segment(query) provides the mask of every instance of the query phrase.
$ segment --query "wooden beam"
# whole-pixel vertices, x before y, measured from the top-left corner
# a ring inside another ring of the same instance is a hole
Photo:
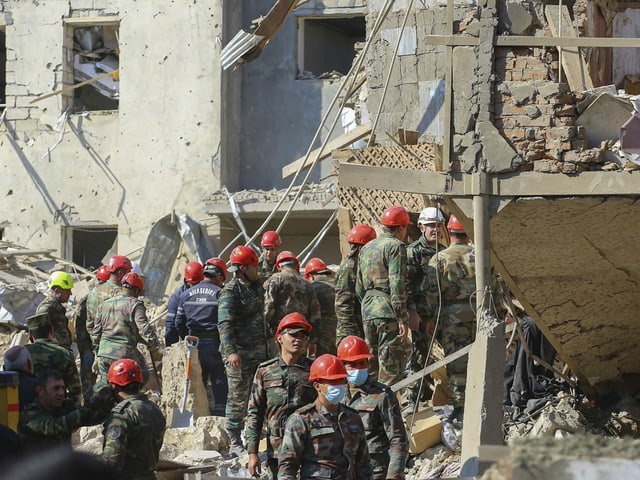
[[[574,38],[564,37],[560,38],[556,37],[511,36],[497,36],[495,40],[495,45],[501,47],[512,47],[516,46],[539,47],[600,47],[604,48],[608,47],[613,48],[640,48],[640,38],[619,38],[597,37],[580,37]]]
[[[11,257],[33,255],[49,255],[53,253],[56,249],[36,249],[32,250],[26,249],[24,250],[14,250],[10,251],[4,250],[0,250],[0,257]]]
[[[330,141],[324,149],[320,148],[314,150],[307,155],[301,157],[293,162],[286,165],[282,168],[282,178],[286,178],[295,174],[302,164],[302,171],[308,169],[314,163],[315,159],[322,160],[328,158],[333,150],[341,149],[350,145],[356,141],[367,137],[371,132],[371,126],[368,122],[367,124],[359,126],[352,130]]]

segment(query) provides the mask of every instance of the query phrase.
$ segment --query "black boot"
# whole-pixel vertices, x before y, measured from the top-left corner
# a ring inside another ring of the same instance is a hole
[[[231,443],[229,451],[229,454],[238,457],[244,455],[248,453],[242,443],[241,433],[241,429],[228,429],[228,433],[230,438]]]

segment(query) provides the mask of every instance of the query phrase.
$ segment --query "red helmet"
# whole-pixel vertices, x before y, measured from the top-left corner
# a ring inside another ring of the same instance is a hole
[[[204,278],[203,274],[204,270],[203,265],[196,261],[193,261],[188,263],[185,267],[184,272],[184,280],[189,284],[195,284],[201,282]]]
[[[281,319],[278,325],[276,332],[276,336],[280,334],[284,330],[288,328],[300,328],[304,329],[309,333],[312,329],[312,325],[307,321],[303,315],[297,312],[293,312],[286,315]]]
[[[390,227],[398,226],[402,226],[412,224],[409,215],[403,206],[391,206],[385,210],[382,214],[380,221],[382,225]]]
[[[122,287],[131,287],[136,288],[141,291],[144,287],[144,283],[142,279],[137,273],[129,272],[123,276],[121,283]]]
[[[116,360],[110,367],[108,371],[108,382],[114,384],[121,386],[125,386],[134,383],[143,383],[143,376],[140,367],[136,361],[127,358]]]
[[[351,335],[344,338],[339,344],[337,348],[337,356],[341,361],[355,362],[360,360],[373,358],[373,356],[370,352],[365,340],[355,335]]]
[[[323,354],[314,360],[310,368],[309,381],[334,380],[347,378],[346,370],[342,361],[335,356],[330,354]]]
[[[452,232],[460,233],[464,233],[465,232],[464,228],[460,222],[455,215],[451,214],[447,226],[448,230]]]
[[[240,265],[259,265],[259,260],[258,256],[254,250],[250,247],[241,245],[234,248],[230,255],[230,263]]]
[[[95,276],[96,274],[96,278],[101,282],[104,282],[108,280],[110,275],[109,270],[107,265],[101,265],[97,270]]]
[[[305,278],[308,279],[309,275],[320,272],[325,272],[329,270],[328,268],[322,259],[316,257],[311,259],[306,263],[305,268]]]
[[[363,245],[376,238],[377,235],[374,229],[371,226],[364,224],[354,226],[349,232],[347,239],[348,243],[360,245]]]
[[[107,266],[109,273],[113,273],[122,268],[128,272],[132,270],[132,265],[130,260],[125,256],[119,255],[115,255],[110,258]]]
[[[282,245],[282,241],[280,235],[275,231],[265,231],[261,238],[261,247],[269,247],[278,248]]]
[[[280,270],[281,263],[294,263],[296,268],[299,272],[299,261],[295,255],[290,251],[282,251],[277,256],[275,264],[277,269]]]
[[[209,272],[218,273],[218,269],[222,274],[225,281],[227,277],[228,273],[226,264],[223,259],[218,257],[214,257],[206,260],[204,267],[204,273]]]

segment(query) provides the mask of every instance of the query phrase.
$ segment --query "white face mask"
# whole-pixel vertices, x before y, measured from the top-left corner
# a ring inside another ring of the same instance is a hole
[[[359,386],[365,383],[368,377],[368,368],[364,368],[366,369],[361,369],[347,370],[348,382],[354,385]]]
[[[343,384],[339,385],[327,385],[327,391],[324,395],[328,402],[334,405],[339,404],[344,398],[346,394],[347,390],[347,386]]]

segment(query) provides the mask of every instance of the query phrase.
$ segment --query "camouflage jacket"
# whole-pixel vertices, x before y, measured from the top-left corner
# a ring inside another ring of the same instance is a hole
[[[25,406],[20,415],[18,425],[18,432],[25,450],[30,451],[61,446],[71,447],[71,440],[72,432],[82,426],[98,424],[102,419],[95,412],[85,407],[76,407],[73,401],[69,399],[65,400],[61,408],[52,413],[45,409],[37,398],[35,401]]]
[[[335,284],[333,275],[321,275],[311,284],[318,300],[320,307],[320,320],[316,326],[317,346],[316,357],[322,354],[327,353],[336,354],[336,339],[337,319],[335,309]]]
[[[245,433],[248,453],[257,453],[263,425],[266,423],[268,454],[270,458],[277,457],[278,450],[283,436],[286,419],[298,408],[315,401],[317,394],[308,378],[312,361],[306,357],[302,357],[296,364],[289,366],[283,361],[281,357],[277,357],[261,364],[255,374],[248,404]]]
[[[437,250],[429,245],[423,234],[419,239],[412,243],[407,248],[407,301],[409,309],[416,309],[419,315],[423,318],[427,315],[426,300],[423,289],[423,283],[430,260]],[[443,251],[446,247],[439,245],[437,251]]]
[[[128,397],[117,404],[112,410],[104,424],[103,429],[104,436],[101,460],[114,467],[120,474],[119,478],[125,480],[154,480],[159,457],[160,449],[162,445],[166,426],[166,421],[160,409],[143,394],[139,394]]]
[[[369,378],[364,384],[358,387],[350,385],[348,405],[359,413],[365,428],[369,455],[385,455],[388,460],[388,467],[386,478],[398,480],[405,479],[404,470],[408,454],[408,440],[406,430],[396,395],[385,385]]]
[[[284,267],[281,271],[271,276],[266,285],[264,308],[265,321],[269,329],[269,337],[273,336],[280,321],[287,313],[300,312],[314,328],[311,332],[310,343],[314,343],[317,339],[316,327],[320,320],[320,305],[311,284],[305,280],[301,274],[292,268]]]
[[[227,283],[219,294],[218,303],[218,329],[221,343],[220,350],[225,360],[233,353],[238,353],[242,358],[243,364],[248,363],[259,364],[268,358],[267,353],[265,324],[263,314],[264,292],[259,282],[247,285],[235,276]]]
[[[446,315],[449,322],[471,321],[475,319],[475,313],[469,301],[476,289],[475,268],[475,254],[473,245],[465,243],[457,243],[452,245],[432,257],[429,263],[423,286],[428,305],[428,320],[435,320],[440,299],[442,303],[442,314]]]
[[[78,350],[81,354],[86,351],[92,351],[93,347],[91,337],[86,325],[87,317],[87,295],[80,300],[75,313],[75,321],[76,339]]]
[[[356,284],[356,293],[362,304],[362,315],[363,321],[379,318],[394,319],[400,324],[408,322],[406,285],[407,273],[407,260],[405,244],[396,238],[390,233],[385,232],[362,247],[359,254]]]
[[[358,413],[345,405],[341,405],[337,415],[333,415],[324,407],[315,402],[298,410],[286,420],[285,431],[279,453],[278,480],[295,480],[299,476],[300,480],[323,479],[341,480],[372,479],[372,472],[363,423]]]
[[[337,320],[337,325],[336,340],[338,344],[345,336],[354,335],[364,338],[364,333],[362,325],[361,305],[360,301],[356,295],[356,284],[359,248],[353,248],[342,262],[340,266],[336,277],[335,296],[335,309]]]
[[[98,356],[104,357],[115,360],[122,358],[133,358],[137,353],[137,344],[140,342],[146,345],[150,351],[160,351],[160,345],[154,329],[150,324],[146,315],[146,309],[142,301],[126,294],[121,295],[107,299],[102,305],[96,319],[93,334],[98,346]]]
[[[260,282],[260,284],[264,284],[274,273],[277,273],[277,268],[276,270],[275,262],[273,263],[268,262],[264,256],[260,256],[260,262],[258,266],[258,270]]]
[[[54,340],[60,345],[69,349],[71,349],[72,341],[72,336],[68,326],[68,319],[66,315],[66,308],[56,299],[51,296],[51,292],[49,292],[44,301],[40,303],[36,310],[36,314],[47,313],[54,330]]]
[[[86,327],[91,337],[94,348],[98,348],[98,343],[93,335],[95,321],[102,303],[107,299],[122,294],[122,288],[118,283],[112,280],[108,280],[105,282],[98,285],[88,293],[87,297],[86,306],[87,310]]]
[[[47,339],[36,339],[34,343],[25,345],[31,356],[34,373],[37,375],[47,370],[53,370],[59,373],[62,377],[69,394],[70,398],[78,399],[81,393],[81,389],[79,377],[73,354],[67,349],[58,345]]]

